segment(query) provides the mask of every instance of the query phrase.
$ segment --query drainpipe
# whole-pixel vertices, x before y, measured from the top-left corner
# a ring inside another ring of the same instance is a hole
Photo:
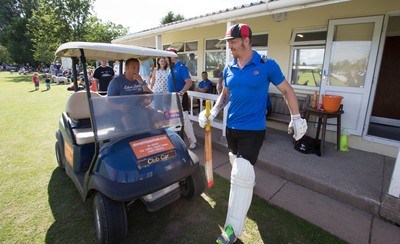
[[[193,28],[194,25],[198,27],[221,23],[225,23],[228,21],[234,21],[245,18],[251,18],[260,16],[271,15],[273,14],[309,8],[344,2],[351,1],[349,0],[280,0],[278,1],[267,2],[263,4],[258,4],[237,9],[233,8],[221,13],[212,13],[197,17],[192,20],[186,20],[176,23],[169,24],[140,32],[135,33],[121,37],[112,41],[112,43],[118,43],[132,39],[136,39],[141,38],[155,36],[158,34],[163,33]]]

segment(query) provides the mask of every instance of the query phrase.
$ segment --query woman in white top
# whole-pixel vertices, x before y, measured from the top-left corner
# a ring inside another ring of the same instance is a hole
[[[153,91],[155,93],[168,93],[168,75],[169,71],[167,68],[167,61],[165,57],[157,58],[156,69],[153,70],[150,82],[150,87]]]

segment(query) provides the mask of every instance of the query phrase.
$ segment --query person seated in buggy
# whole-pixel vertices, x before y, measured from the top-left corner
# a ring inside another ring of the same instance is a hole
[[[135,58],[131,58],[125,61],[125,74],[116,77],[111,80],[108,89],[107,97],[130,95],[151,94],[153,93],[146,83],[139,74],[140,66],[139,60]],[[131,121],[138,121],[138,117],[142,118],[142,123],[144,127],[148,127],[151,123],[151,117],[157,117],[157,113],[154,109],[149,106],[153,100],[153,96],[144,96],[143,98],[137,99],[133,102],[129,102],[122,104],[115,105],[115,109],[116,109],[122,112],[121,118],[123,126],[127,129],[133,126]],[[137,128],[137,125],[134,127]]]

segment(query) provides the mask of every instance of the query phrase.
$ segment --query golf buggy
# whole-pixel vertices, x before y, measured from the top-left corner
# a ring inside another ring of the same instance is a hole
[[[205,190],[205,178],[197,156],[186,148],[184,141],[178,133],[182,133],[183,123],[182,110],[177,93],[163,94],[150,94],[108,97],[86,89],[85,91],[74,91],[69,98],[59,123],[59,128],[56,133],[55,151],[59,167],[63,169],[75,185],[84,201],[94,197],[93,204],[95,224],[98,241],[102,243],[114,243],[126,237],[128,229],[127,210],[135,201],[140,200],[144,203],[148,211],[156,211],[182,197],[191,199],[198,196]],[[113,44],[75,42],[62,44],[56,51],[58,57],[71,57],[74,68],[78,57],[83,65],[85,86],[89,87],[86,69],[86,59],[95,60],[103,59],[124,61],[130,58],[145,59],[159,57],[176,57],[176,53],[133,46]],[[76,78],[73,78],[74,87],[78,87]],[[122,64],[119,72],[122,74]],[[77,77],[76,72],[72,77]]]

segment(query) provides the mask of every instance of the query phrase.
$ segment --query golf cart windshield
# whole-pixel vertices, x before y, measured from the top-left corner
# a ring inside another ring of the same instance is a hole
[[[93,113],[96,122],[95,125],[97,133],[97,138],[101,141],[109,139],[147,132],[155,129],[174,128],[181,126],[180,114],[178,100],[176,93],[170,94],[155,94],[135,95],[108,97],[92,97],[93,109]]]

